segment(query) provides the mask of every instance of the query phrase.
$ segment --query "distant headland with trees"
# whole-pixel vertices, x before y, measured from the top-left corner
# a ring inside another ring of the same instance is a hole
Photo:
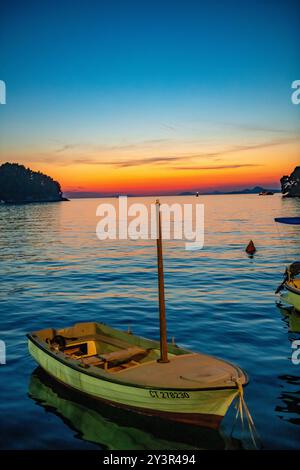
[[[287,175],[283,176],[280,181],[281,183],[281,189],[284,197],[300,197],[300,166],[297,166],[291,174],[291,175],[287,176]]]
[[[5,163],[0,166],[0,201],[3,203],[20,204],[38,202],[51,202],[66,201],[69,200],[63,197],[62,191],[59,183],[43,173],[34,171],[22,165],[15,163]]]

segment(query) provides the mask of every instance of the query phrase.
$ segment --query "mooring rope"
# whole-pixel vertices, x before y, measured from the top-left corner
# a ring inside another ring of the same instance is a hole
[[[238,390],[238,400],[235,405],[236,409],[236,414],[235,421],[237,421],[240,416],[242,426],[242,430],[244,430],[244,414],[245,414],[247,421],[250,434],[252,441],[254,445],[255,449],[259,449],[258,442],[259,441],[261,445],[261,440],[255,426],[254,422],[247,405],[244,398],[244,390],[240,378],[238,378],[235,380]]]

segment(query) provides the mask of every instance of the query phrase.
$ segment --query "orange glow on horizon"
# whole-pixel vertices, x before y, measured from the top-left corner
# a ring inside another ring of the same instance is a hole
[[[45,162],[40,162],[28,155],[24,164],[35,170],[41,171],[49,175],[60,183],[64,192],[96,192],[106,194],[139,194],[168,193],[184,191],[200,191],[227,190],[247,188],[257,186],[279,187],[280,179],[284,174],[290,174],[298,163],[300,146],[298,140],[276,146],[230,152],[220,150],[220,156],[210,156],[211,149],[207,150],[208,156],[197,155],[197,148],[192,152],[189,147],[184,155],[181,147],[179,152],[175,153],[174,148],[160,148],[159,152],[155,149],[156,154],[162,155],[161,161],[153,161],[154,150],[140,149],[133,155],[129,151],[102,155],[93,155],[85,160],[79,160],[74,153],[67,154],[63,159],[49,159]]]

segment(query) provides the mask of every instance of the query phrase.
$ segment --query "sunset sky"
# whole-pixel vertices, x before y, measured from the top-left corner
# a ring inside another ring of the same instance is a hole
[[[48,174],[60,182],[64,191],[143,194],[196,190],[201,191],[237,189],[256,185],[278,187],[280,177],[291,172],[300,160],[300,107],[291,103],[291,83],[300,77],[300,2],[286,0],[205,2],[188,0],[158,1],[102,0],[20,1],[5,1],[0,12],[0,79],[7,83],[7,105],[0,105],[0,161],[17,162]]]

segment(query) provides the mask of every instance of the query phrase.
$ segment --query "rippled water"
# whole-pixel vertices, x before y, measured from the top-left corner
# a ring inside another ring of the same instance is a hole
[[[142,419],[136,422],[128,415],[107,407],[97,409],[66,393],[41,374],[27,352],[25,333],[49,326],[61,327],[80,321],[103,321],[113,326],[126,329],[130,324],[134,333],[158,339],[156,257],[154,241],[118,241],[100,242],[95,235],[97,205],[104,200],[88,199],[59,203],[16,206],[0,206],[0,265],[1,279],[0,302],[1,325],[0,338],[7,343],[7,364],[0,366],[1,381],[0,404],[1,448],[57,448],[162,449],[191,448],[249,448],[249,437],[237,425],[230,436],[234,415],[233,409],[226,416],[220,433],[204,433],[200,430],[175,428],[166,433],[155,423]],[[181,197],[160,198],[162,202],[203,202],[205,206],[205,247],[199,251],[186,251],[182,241],[164,242],[164,257],[169,337],[174,336],[177,343],[190,349],[210,353],[237,363],[249,373],[251,381],[245,392],[246,399],[264,447],[275,449],[300,449],[300,367],[291,363],[292,341],[300,338],[300,320],[299,316],[285,317],[275,304],[274,291],[281,279],[285,263],[299,259],[300,243],[298,226],[278,226],[272,221],[275,216],[299,215],[300,201],[283,199],[279,196],[235,195],[229,196]],[[251,237],[254,241],[258,251],[252,260],[243,250]],[[130,200],[128,202],[153,202],[150,198]]]

